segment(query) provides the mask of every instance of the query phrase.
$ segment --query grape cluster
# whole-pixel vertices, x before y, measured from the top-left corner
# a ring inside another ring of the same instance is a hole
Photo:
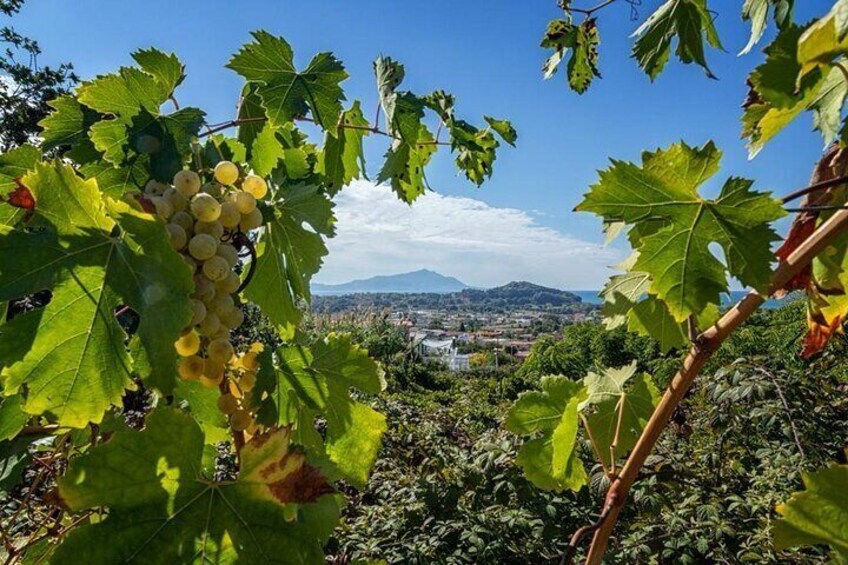
[[[218,403],[219,409],[230,418],[230,426],[238,432],[255,428],[248,394],[255,384],[259,363],[260,344],[254,344],[248,352],[237,354],[230,340],[230,333],[245,321],[237,291],[242,283],[235,269],[239,261],[238,236],[262,226],[262,216],[256,201],[266,196],[268,188],[264,178],[251,174],[241,177],[239,168],[233,162],[221,161],[214,169],[214,180],[203,185],[199,174],[191,170],[182,170],[174,176],[172,186],[152,180],[145,187],[145,196],[155,209],[155,213],[165,221],[171,244],[194,274],[195,290],[191,296],[192,320],[175,343],[176,352],[180,355],[179,376],[186,380],[196,380],[208,387],[217,387],[222,391]]]

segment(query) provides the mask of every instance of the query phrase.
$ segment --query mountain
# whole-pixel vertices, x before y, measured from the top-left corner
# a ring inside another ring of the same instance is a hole
[[[403,293],[393,292],[318,295],[313,298],[313,309],[317,312],[337,313],[349,311],[376,310],[430,310],[482,312],[504,312],[518,310],[539,310],[568,312],[593,308],[582,303],[580,297],[572,293],[523,281],[519,281],[489,289],[466,288],[457,292],[441,293]]]
[[[433,271],[422,269],[417,271],[400,274],[379,276],[334,285],[315,283],[311,288],[313,295],[336,295],[360,293],[448,293],[460,291],[469,287],[456,278],[445,276]]]

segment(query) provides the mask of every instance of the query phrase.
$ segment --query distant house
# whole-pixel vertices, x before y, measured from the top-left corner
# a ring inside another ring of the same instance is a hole
[[[446,364],[451,371],[461,371],[470,369],[469,355],[465,354],[458,354],[456,344],[456,338],[450,337],[436,336],[426,332],[415,332],[410,334],[410,339],[417,354],[424,359],[436,360]]]

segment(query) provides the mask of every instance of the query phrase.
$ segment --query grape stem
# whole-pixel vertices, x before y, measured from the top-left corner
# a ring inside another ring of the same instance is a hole
[[[231,240],[238,250],[244,248],[245,248],[249,251],[250,261],[247,274],[236,291],[237,294],[243,291],[249,284],[254,276],[257,262],[257,254],[252,241],[247,235],[240,231],[236,231],[232,236]]]

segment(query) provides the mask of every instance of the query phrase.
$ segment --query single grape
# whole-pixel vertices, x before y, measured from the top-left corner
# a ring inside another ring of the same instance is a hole
[[[241,364],[244,369],[251,371],[258,370],[259,366],[258,354],[253,351],[249,351],[243,355],[241,359]]]
[[[217,401],[217,405],[220,411],[226,415],[230,415],[240,408],[239,407],[238,399],[231,394],[226,394],[219,396]]]
[[[198,378],[202,375],[204,366],[204,360],[196,355],[182,358],[180,361],[178,371],[181,378],[185,380],[194,380]]]
[[[209,222],[215,222],[220,216],[221,210],[221,206],[217,200],[211,195],[203,193],[199,193],[192,197],[190,206],[192,214],[200,221]]]
[[[226,313],[224,317],[221,321],[229,328],[234,330],[241,326],[244,322],[245,318],[243,311],[239,308],[234,308]]]
[[[236,206],[237,205],[233,202],[228,201],[221,204],[221,209],[220,222],[225,228],[232,229],[236,228],[241,220],[241,214]]]
[[[192,237],[188,246],[190,254],[196,259],[203,261],[215,256],[218,245],[218,239],[208,234],[197,234]]]
[[[192,320],[190,324],[191,326],[195,326],[201,323],[206,316],[207,312],[205,304],[201,301],[193,298],[190,301],[192,312]]]
[[[261,226],[263,222],[263,217],[259,208],[254,208],[249,214],[243,215],[240,224],[241,229],[246,232],[250,230],[255,229]]]
[[[243,431],[248,428],[253,421],[253,418],[248,411],[240,409],[232,414],[230,423],[233,430],[238,431]]]
[[[202,268],[204,275],[214,282],[226,278],[228,274],[231,270],[229,265],[226,260],[222,257],[215,255],[205,261]]]
[[[244,215],[250,214],[256,207],[256,200],[252,193],[241,191],[236,193],[235,198],[235,204],[239,212]]]
[[[243,393],[235,381],[229,379],[228,385],[228,389],[230,394],[239,399],[243,398]]]
[[[166,229],[169,235],[171,247],[176,250],[179,250],[186,246],[187,238],[186,234],[182,227],[173,223],[166,224]]]
[[[224,365],[207,357],[204,361],[202,373],[200,377],[201,383],[208,387],[218,386],[222,381],[224,377]]]
[[[163,195],[168,186],[158,181],[151,179],[145,185],[144,193],[148,195],[159,196]]]
[[[222,324],[218,332],[211,336],[210,337],[210,341],[218,340],[219,339],[223,339],[229,341],[230,337],[230,333],[229,329]]]
[[[201,188],[201,192],[209,195],[216,199],[216,200],[221,201],[224,195],[224,191],[223,187],[219,184],[215,182],[205,183]]]
[[[222,312],[227,312],[234,307],[234,301],[232,296],[227,293],[218,293],[210,303],[211,310],[217,314],[221,318]]]
[[[237,291],[241,283],[239,276],[234,272],[230,271],[225,278],[215,282],[216,291],[230,295]]]
[[[161,196],[155,196],[148,199],[155,205],[156,215],[165,220],[167,220],[170,218],[174,211],[170,203]]]
[[[235,164],[229,161],[221,161],[216,166],[214,170],[214,178],[220,183],[224,185],[232,185],[239,178],[239,169]]]
[[[217,315],[211,312],[207,312],[207,314],[203,320],[198,326],[198,332],[202,335],[208,337],[214,335],[219,331],[221,324]]]
[[[183,228],[187,236],[192,235],[195,221],[189,213],[185,211],[179,211],[174,213],[170,220],[170,222],[178,225]]]
[[[242,182],[242,190],[251,193],[257,200],[262,198],[267,194],[268,190],[266,181],[260,176],[253,174],[248,174]]]
[[[175,348],[180,356],[186,357],[194,355],[199,351],[201,343],[200,338],[197,333],[193,331],[190,331],[179,337],[175,343]]]
[[[207,302],[215,296],[216,290],[214,283],[201,274],[197,274],[194,278],[195,288],[194,297],[204,302]]]
[[[173,181],[174,188],[183,196],[188,199],[197,194],[200,188],[201,182],[199,175],[195,172],[190,170],[181,170],[174,176]]]
[[[185,211],[188,206],[188,199],[186,198],[180,193],[173,188],[168,188],[163,195],[163,198],[170,203],[175,213]]]
[[[249,391],[253,389],[255,385],[256,381],[256,375],[254,371],[249,371],[242,374],[239,378],[238,384],[243,391]]]
[[[221,243],[218,247],[216,254],[226,259],[231,268],[235,266],[238,262],[238,253],[234,246],[230,244],[226,243]]]
[[[220,240],[224,233],[224,227],[220,221],[206,222],[199,221],[195,223],[194,229],[196,234],[203,233],[211,235],[217,239],[215,240]]]
[[[223,365],[228,363],[234,354],[233,346],[227,339],[216,339],[211,341],[207,347],[207,353],[210,359]]]

